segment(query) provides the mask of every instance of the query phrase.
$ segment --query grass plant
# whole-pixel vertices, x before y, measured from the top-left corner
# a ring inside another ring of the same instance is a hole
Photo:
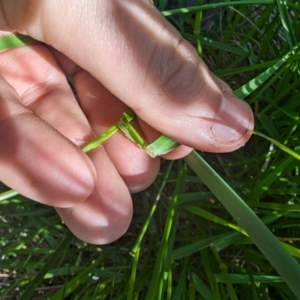
[[[0,299],[158,299],[190,299],[300,299],[300,203],[299,199],[300,187],[299,171],[300,55],[300,6],[298,1],[272,0],[208,1],[158,0],[154,2],[165,16],[197,50],[213,72],[230,84],[238,96],[245,99],[254,109],[256,120],[256,133],[243,149],[227,154],[193,153],[181,161],[163,161],[160,173],[153,185],[143,192],[133,195],[135,210],[132,225],[124,237],[109,245],[99,247],[85,244],[71,235],[51,208],[38,204],[12,192],[2,193],[0,233]],[[194,2],[192,7],[186,6],[187,2]],[[118,129],[112,126],[111,133]]]

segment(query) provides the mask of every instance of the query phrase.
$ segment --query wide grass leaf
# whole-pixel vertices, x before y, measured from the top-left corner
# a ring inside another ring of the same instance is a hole
[[[300,274],[300,266],[297,262],[282,246],[276,238],[263,223],[245,203],[228,185],[204,160],[200,155],[194,151],[186,157],[185,160],[188,164],[230,213],[241,227],[245,230],[250,237],[270,262],[290,288],[299,298],[300,296],[299,282]]]

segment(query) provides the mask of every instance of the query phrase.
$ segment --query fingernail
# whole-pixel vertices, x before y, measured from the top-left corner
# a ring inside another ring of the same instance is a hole
[[[254,120],[253,113],[249,105],[245,101],[241,100],[230,94],[226,92],[224,92],[223,100],[216,118],[212,127],[212,132],[216,141],[223,144],[231,143],[239,140],[245,137],[246,141],[250,136],[253,130],[254,126]]]

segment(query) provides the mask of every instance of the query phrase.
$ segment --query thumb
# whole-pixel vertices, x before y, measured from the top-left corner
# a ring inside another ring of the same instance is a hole
[[[28,0],[30,1],[15,0],[13,1],[3,1],[3,20],[7,20],[10,29],[29,35],[54,47],[89,72],[116,96],[134,110],[141,119],[157,130],[185,145],[210,152],[228,152],[241,147],[250,137],[254,124],[252,111],[246,103],[238,99],[222,85],[208,69],[190,44],[184,40],[180,35],[161,15],[148,0],[115,0],[109,1],[85,0],[73,2],[40,1]]]

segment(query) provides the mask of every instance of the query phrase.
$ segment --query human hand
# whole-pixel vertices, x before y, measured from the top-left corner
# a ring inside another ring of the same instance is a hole
[[[30,198],[55,207],[63,220],[74,234],[84,241],[97,244],[112,242],[124,233],[128,227],[132,216],[132,204],[128,189],[133,192],[146,188],[156,177],[159,167],[159,158],[153,159],[125,138],[122,133],[118,133],[87,156],[77,146],[81,147],[119,120],[121,113],[131,107],[139,117],[135,125],[150,143],[162,133],[185,145],[165,156],[172,159],[184,156],[193,148],[213,152],[228,152],[239,148],[249,139],[253,126],[253,115],[248,105],[233,96],[228,86],[210,73],[195,51],[147,0],[108,1],[86,0],[68,2],[11,0],[2,2],[0,14],[0,28],[9,31],[15,31],[28,35],[53,47],[49,49],[42,45],[33,45],[21,48],[5,50],[0,53],[1,78],[0,83],[0,180]],[[71,79],[78,94],[80,109],[66,80],[65,74]]]

